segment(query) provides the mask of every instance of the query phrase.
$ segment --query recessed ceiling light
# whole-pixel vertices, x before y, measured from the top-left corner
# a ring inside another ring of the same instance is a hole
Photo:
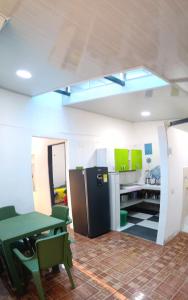
[[[16,73],[17,76],[25,79],[29,79],[33,76],[32,75],[29,71],[25,70],[17,70]]]
[[[141,111],[141,116],[146,117],[150,116],[152,114],[148,111],[143,111],[142,113]]]

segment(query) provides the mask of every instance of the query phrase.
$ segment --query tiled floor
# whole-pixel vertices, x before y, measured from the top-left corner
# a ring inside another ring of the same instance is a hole
[[[70,290],[70,284],[63,268],[60,273],[55,274],[49,274],[44,277],[43,282],[48,300],[82,300],[86,299],[93,300],[100,300],[104,299],[109,300],[117,299],[122,300],[167,300],[171,299],[176,300],[188,300],[188,234],[181,233],[177,236],[164,247],[155,244],[155,243],[131,236],[124,233],[113,232],[91,240],[75,234],[76,243],[71,245],[74,257],[74,263],[73,272],[75,281],[77,285],[76,289]],[[38,299],[34,285],[31,283],[27,290],[27,294],[18,300],[34,300]],[[12,295],[11,297],[0,280],[0,300],[8,300],[17,299]]]
[[[128,217],[128,221],[127,225],[123,228],[123,232],[144,238],[145,239],[153,241],[156,241],[158,229],[159,215],[156,213],[151,214],[153,213],[134,212],[130,212],[129,210]]]

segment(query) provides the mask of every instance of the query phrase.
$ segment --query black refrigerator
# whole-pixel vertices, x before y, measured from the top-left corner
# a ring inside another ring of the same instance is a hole
[[[70,170],[69,172],[72,209],[74,229],[75,232],[90,237],[88,238],[93,238],[108,232],[110,231],[110,209],[109,194],[108,173],[108,169],[105,167],[94,167],[90,168],[87,168],[83,170]]]

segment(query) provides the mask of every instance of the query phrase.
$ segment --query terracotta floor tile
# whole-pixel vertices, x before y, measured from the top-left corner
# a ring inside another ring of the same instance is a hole
[[[107,298],[106,300],[128,300],[128,298],[122,294],[117,292],[117,293],[114,294]]]
[[[174,300],[187,300],[188,299],[188,295],[181,292],[179,292],[171,299]]]
[[[71,245],[72,249],[74,266],[72,272],[76,285],[76,289],[72,290],[65,270],[61,268],[61,272],[56,274],[50,273],[46,273],[42,280],[45,292],[47,296],[47,300],[106,300],[119,299],[138,300],[136,299],[149,300],[188,300],[188,234],[180,233],[171,241],[162,247],[151,242],[119,232],[111,232],[102,236],[92,239],[81,236],[71,231],[71,236],[75,239],[75,243]],[[13,292],[9,293],[7,289],[6,276],[2,275],[2,282],[0,279],[0,300],[18,300],[15,296]],[[22,297],[19,300],[37,300],[38,298],[34,284],[31,281],[27,288],[27,293]]]
[[[181,288],[180,291],[188,295],[188,281],[184,283]]]
[[[150,292],[157,288],[161,283],[162,282],[158,279],[154,278],[149,281],[142,287],[142,291],[147,292],[149,295],[149,291]]]
[[[163,283],[159,285],[154,291],[158,293],[164,297],[166,297],[166,299],[168,299],[172,298],[172,296],[176,293],[177,289],[168,285],[164,283]]]
[[[80,296],[80,298],[84,300],[84,299],[88,299],[91,296],[97,293],[99,291],[96,288],[87,283],[84,284],[79,287],[75,289],[74,290],[72,293],[72,294]]]
[[[135,300],[139,299],[144,300],[151,300],[151,298],[147,295],[145,293],[139,292],[137,292],[133,294],[130,298],[130,300]]]
[[[61,298],[63,300],[82,300],[82,298],[78,295],[71,292],[71,293],[68,294]]]
[[[151,300],[167,300],[167,298],[153,291],[154,292],[152,292],[148,294]]]
[[[169,275],[164,282],[166,282],[164,283],[172,287],[177,288],[182,286],[185,280],[185,279],[181,277],[181,274],[180,276],[174,275]]]
[[[125,261],[119,264],[114,266],[114,269],[119,272],[122,273],[127,273],[133,269],[133,266],[132,266]]]

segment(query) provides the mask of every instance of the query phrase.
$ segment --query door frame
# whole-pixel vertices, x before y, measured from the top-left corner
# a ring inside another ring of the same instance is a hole
[[[50,194],[51,200],[51,204],[52,206],[55,205],[54,194],[54,190],[53,173],[53,155],[52,157],[53,153],[53,146],[59,145],[63,144],[65,149],[65,178],[67,181],[67,176],[66,153],[66,141],[62,142],[49,145],[48,146],[48,168],[49,180]]]

